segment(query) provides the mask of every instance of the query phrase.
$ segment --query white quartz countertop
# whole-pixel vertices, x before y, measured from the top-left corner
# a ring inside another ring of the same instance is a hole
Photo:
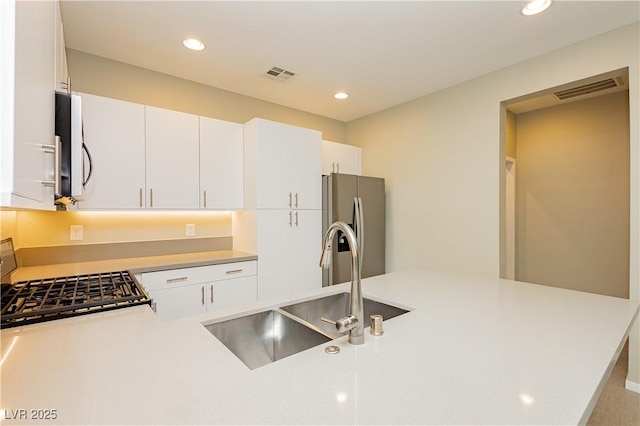
[[[341,348],[339,355],[325,355],[324,344],[254,370],[250,370],[200,324],[233,317],[321,295],[349,290],[347,285],[338,285],[285,299],[261,302],[233,310],[161,323],[146,305],[4,330],[1,334],[1,407],[4,411],[2,424],[572,424],[586,423],[638,312],[638,302],[505,280],[426,271],[405,271],[363,280],[364,296],[413,309],[408,313],[384,322],[385,335],[374,337],[365,330],[365,345],[348,345],[346,336],[331,342]],[[55,419],[39,420],[33,418],[44,410],[55,410]],[[23,410],[26,420],[16,419]]]
[[[20,281],[47,278],[127,270],[136,273],[174,269],[253,260],[257,260],[257,255],[231,250],[212,251],[164,255],[100,260],[92,261],[23,267],[19,268],[11,274],[11,282],[15,283]]]

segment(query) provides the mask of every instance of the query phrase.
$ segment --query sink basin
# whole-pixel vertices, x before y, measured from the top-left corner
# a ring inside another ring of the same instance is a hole
[[[282,313],[275,310],[271,310],[208,325],[204,327],[219,340],[252,370],[331,340],[332,339],[302,324]]]
[[[288,312],[320,329],[322,332],[337,338],[344,335],[338,332],[333,325],[321,321],[319,317],[324,317],[335,321],[340,318],[347,316],[349,311],[349,300],[350,294],[346,292],[294,304],[280,308],[282,310]],[[365,328],[370,325],[370,315],[374,314],[378,314],[382,315],[384,320],[390,319],[408,312],[407,310],[366,298],[364,298],[364,314]]]

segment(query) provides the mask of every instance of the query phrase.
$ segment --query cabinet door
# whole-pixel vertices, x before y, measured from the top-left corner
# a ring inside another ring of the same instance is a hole
[[[53,209],[53,187],[43,187],[42,181],[51,178],[53,166],[53,155],[43,152],[43,145],[53,145],[54,139],[54,76],[54,42],[55,2],[36,2],[18,1],[14,2],[4,2],[0,8],[2,13],[1,21],[2,25],[1,33],[3,45],[1,82],[3,86],[2,105],[2,187],[3,199],[2,204],[8,206]]]
[[[58,0],[55,0],[55,41],[54,55],[55,59],[55,65],[54,86],[56,90],[62,91],[66,91],[68,86],[67,84],[68,72],[63,27],[60,9],[60,5]]]
[[[205,284],[197,284],[195,285],[183,286],[170,289],[160,290],[149,293],[156,305],[156,313],[161,320],[168,320],[187,316],[206,312],[206,288]]]
[[[256,139],[257,183],[257,209],[289,209],[293,200],[293,190],[291,186],[291,126],[265,120],[256,120]]]
[[[172,209],[197,209],[199,205],[199,171],[197,166],[199,162],[199,118],[194,115],[147,106],[145,106],[146,126],[146,185],[147,191],[146,204],[147,208]]]
[[[359,147],[323,140],[322,143],[322,174],[327,175],[334,173],[340,173],[357,175],[361,175],[361,150]]]
[[[322,210],[298,210],[294,212],[294,225],[292,234],[292,274],[293,278],[292,285],[292,292],[295,293],[322,287],[322,269],[319,265],[319,261],[322,247]]]
[[[278,297],[290,295],[290,285],[292,277],[292,257],[291,253],[292,245],[291,235],[292,231],[293,215],[292,210],[257,210],[257,227],[259,231],[257,237],[258,261],[258,301],[264,300],[273,297]]]
[[[249,276],[240,278],[219,281],[207,284],[207,302],[208,304],[207,311],[212,311],[249,303],[257,301],[257,280],[256,276]]]
[[[143,105],[90,95],[82,94],[84,131],[85,141],[92,155],[93,165],[93,175],[85,190],[84,201],[78,203],[78,209],[139,209],[144,207],[145,168],[145,111]]]
[[[292,126],[290,129],[290,143],[288,148],[291,156],[290,164],[291,172],[291,187],[294,194],[293,208],[300,209],[322,209],[322,197],[321,192],[322,188],[321,167],[321,133],[316,131]]]
[[[200,207],[206,209],[229,210],[241,210],[243,206],[243,128],[242,124],[213,119],[200,116],[200,151],[199,155],[200,173]]]

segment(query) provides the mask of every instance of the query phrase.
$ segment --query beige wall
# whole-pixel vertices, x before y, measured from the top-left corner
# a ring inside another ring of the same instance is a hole
[[[627,91],[517,115],[517,145],[518,153],[516,195],[516,280],[524,281],[620,297],[629,297],[629,112]]]
[[[503,188],[505,147],[501,140],[500,103],[557,86],[614,70],[629,67],[631,150],[630,299],[640,300],[640,207],[640,119],[639,24],[634,24],[532,59],[399,106],[347,123],[347,142],[362,147],[363,173],[385,176],[389,193],[387,199],[387,271],[420,266],[451,269],[498,277],[500,273],[500,199],[504,200]],[[636,325],[631,334],[629,378],[640,387],[640,327]]]
[[[323,139],[345,143],[346,123],[339,121],[234,93],[131,65],[67,48],[67,57],[73,90],[153,106],[236,122],[244,123],[255,117],[259,117],[317,130],[323,132]]]

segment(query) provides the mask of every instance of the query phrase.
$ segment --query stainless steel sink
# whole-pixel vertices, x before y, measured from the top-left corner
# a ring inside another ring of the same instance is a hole
[[[321,321],[320,317],[336,320],[349,315],[349,293],[346,292],[294,304],[280,308],[282,310],[288,312],[309,323],[323,332],[335,338],[341,337],[343,334],[339,333],[333,325]],[[364,311],[365,327],[369,327],[369,319],[371,314],[378,314],[382,315],[384,320],[390,319],[410,311],[404,309],[366,298],[364,298]]]
[[[252,370],[310,348],[332,340],[328,337],[275,310],[271,310],[204,326],[208,330]]]

